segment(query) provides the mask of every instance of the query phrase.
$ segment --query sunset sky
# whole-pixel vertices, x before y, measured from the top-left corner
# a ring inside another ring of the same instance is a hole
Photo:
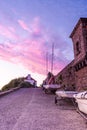
[[[46,76],[46,54],[48,54],[48,71],[50,71],[51,65],[52,42],[53,44],[54,42],[54,67],[53,71],[54,75],[55,75],[70,62],[73,60],[73,49],[72,42],[69,36],[80,17],[87,17],[87,1],[85,0],[0,0],[0,87],[1,87],[10,81],[11,79],[19,77],[26,76],[27,74],[31,74],[31,76],[37,80],[38,84],[38,85],[42,83],[43,80]]]

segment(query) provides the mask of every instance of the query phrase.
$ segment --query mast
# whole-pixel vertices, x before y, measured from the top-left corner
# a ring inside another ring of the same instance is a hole
[[[52,43],[52,53],[51,66],[51,73],[53,73],[53,65],[54,53],[54,43]]]
[[[48,74],[48,51],[46,54],[46,74]]]

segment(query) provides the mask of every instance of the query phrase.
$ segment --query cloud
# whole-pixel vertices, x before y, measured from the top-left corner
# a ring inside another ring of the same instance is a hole
[[[49,71],[51,67],[52,51],[52,42],[54,42],[54,73],[57,74],[68,62],[69,64],[69,60],[65,55],[66,53],[69,48],[66,46],[68,46],[66,42],[60,36],[56,34],[52,34],[52,32],[42,25],[41,26],[40,19],[41,18],[36,17],[29,26],[31,26],[30,27],[32,31],[29,31],[29,27],[28,26],[24,21],[20,20],[18,20],[19,25],[30,34],[30,37],[24,39],[20,39],[20,42],[18,41],[14,43],[9,41],[10,42],[5,43],[1,43],[0,46],[0,58],[14,63],[15,64],[20,63],[28,69],[35,73],[44,74],[46,73],[46,53],[48,52],[49,67]],[[13,34],[15,34],[15,29],[10,27],[11,28],[7,29],[6,28],[4,29],[8,31],[7,32],[6,34],[10,34],[6,36],[9,37],[15,36]],[[11,32],[12,32],[14,33],[11,34]],[[1,27],[2,29],[2,26]]]
[[[35,17],[31,25],[32,31],[32,35],[35,37],[40,37],[42,34],[43,28],[42,30],[42,25],[40,23],[40,18],[39,17]]]
[[[18,20],[18,22],[22,29],[27,30],[25,31],[31,32],[33,30],[29,29],[29,28],[26,23],[22,20]]]
[[[18,21],[19,24],[22,29],[28,31],[29,33],[29,35],[30,33],[32,37],[36,38],[41,36],[42,34],[43,29],[42,31],[42,24],[41,26],[39,17],[35,17],[28,26],[25,22],[26,21],[24,21],[20,19]]]
[[[13,39],[17,40],[19,38],[16,34],[16,32],[14,28],[10,26],[7,27],[7,26],[0,24],[0,35],[1,35],[9,39]]]

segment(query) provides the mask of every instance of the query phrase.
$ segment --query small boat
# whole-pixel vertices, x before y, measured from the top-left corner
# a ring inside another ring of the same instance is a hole
[[[62,91],[57,90],[55,93],[56,94],[55,99],[55,104],[56,104],[58,100],[65,99],[73,99],[74,97],[73,96],[79,92],[75,91],[66,91],[62,90]]]
[[[62,90],[64,91],[56,91],[56,95],[59,97],[68,98],[73,98],[73,95],[79,93],[76,91],[66,91]]]
[[[43,89],[44,88],[46,93],[49,92],[47,93],[51,92],[55,92],[57,89],[61,88],[61,86],[57,84],[49,84],[47,85],[43,85]]]
[[[75,98],[78,105],[79,110],[85,114],[87,114],[87,91],[83,91],[85,92],[79,92],[79,93],[74,95],[74,99]]]

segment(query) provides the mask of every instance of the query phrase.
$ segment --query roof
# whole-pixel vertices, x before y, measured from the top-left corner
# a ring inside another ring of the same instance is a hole
[[[80,18],[73,30],[71,34],[70,33],[70,38],[72,38],[74,34],[80,23],[87,23],[87,18]]]
[[[31,80],[35,80],[33,81],[37,82],[35,79],[31,77],[31,74],[30,76]],[[26,79],[29,75],[29,74],[24,78]]]

